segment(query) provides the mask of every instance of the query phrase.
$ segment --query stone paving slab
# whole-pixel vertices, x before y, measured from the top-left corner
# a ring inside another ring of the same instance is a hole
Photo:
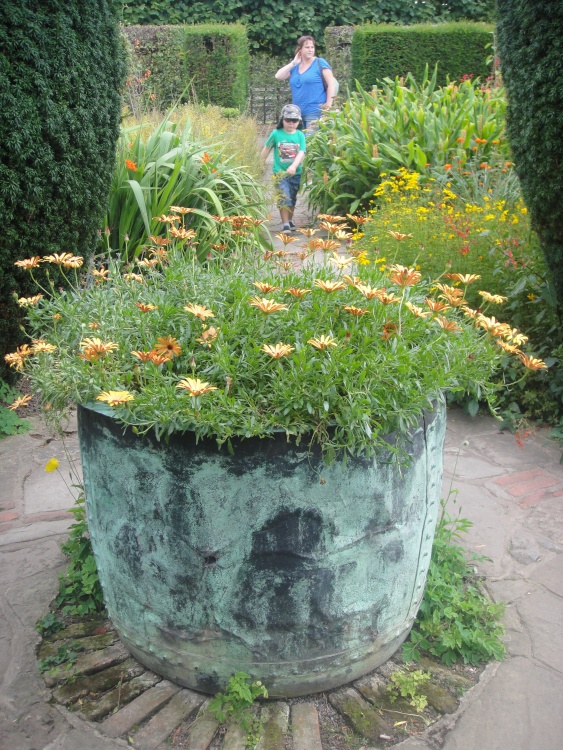
[[[310,703],[299,703],[292,706],[291,713],[291,718],[294,750],[322,750],[318,714],[314,705]]]
[[[165,707],[149,720],[146,725],[133,735],[131,745],[142,750],[154,750],[169,737],[182,721],[186,719],[199,708],[204,701],[204,696],[187,689],[183,689],[175,695]]]
[[[108,718],[102,723],[100,728],[103,733],[113,737],[118,737],[126,734],[136,725],[140,725],[147,720],[179,691],[180,687],[166,680],[161,680],[159,683]]]

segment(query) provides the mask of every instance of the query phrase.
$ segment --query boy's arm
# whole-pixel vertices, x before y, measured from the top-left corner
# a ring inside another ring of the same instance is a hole
[[[269,147],[265,145],[262,149],[261,152],[261,158],[265,161],[269,155],[272,150],[272,146]]]
[[[291,165],[286,170],[289,175],[294,175],[297,169],[303,161],[305,157],[305,151],[300,150]]]

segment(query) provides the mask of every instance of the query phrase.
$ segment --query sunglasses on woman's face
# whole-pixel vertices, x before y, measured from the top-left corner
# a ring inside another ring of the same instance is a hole
[[[294,123],[298,123],[299,121],[299,119],[295,118],[284,118],[284,121],[287,122]]]

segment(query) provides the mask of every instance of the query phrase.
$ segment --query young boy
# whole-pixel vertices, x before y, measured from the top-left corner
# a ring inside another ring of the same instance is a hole
[[[279,122],[268,138],[262,151],[262,158],[266,158],[274,148],[273,172],[278,192],[278,203],[282,224],[282,231],[288,232],[295,229],[293,218],[297,195],[300,186],[302,166],[306,150],[306,143],[304,134],[298,128],[301,117],[301,111],[296,105],[288,104],[283,107]]]

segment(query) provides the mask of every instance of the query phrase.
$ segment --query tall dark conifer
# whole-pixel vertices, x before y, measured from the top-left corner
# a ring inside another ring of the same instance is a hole
[[[87,256],[95,246],[96,234],[104,210],[113,170],[120,112],[120,90],[125,74],[124,47],[120,41],[116,1],[108,0],[4,0],[0,4],[0,371],[5,373],[3,354],[24,341],[20,310],[12,296],[38,293],[26,272],[14,267],[14,261],[31,256],[65,252]]]
[[[551,272],[558,303],[559,317],[563,321],[563,2],[559,0],[498,0],[498,29],[497,40],[502,72],[508,95],[507,130],[525,200],[531,215],[532,225],[537,232],[546,261]]]

